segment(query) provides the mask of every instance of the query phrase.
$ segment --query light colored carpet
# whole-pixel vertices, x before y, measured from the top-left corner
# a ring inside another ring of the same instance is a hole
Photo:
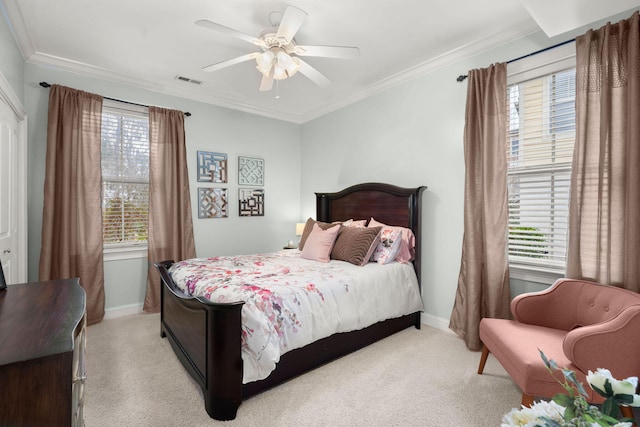
[[[483,376],[476,373],[480,353],[468,351],[461,340],[452,334],[424,326],[420,330],[410,328],[249,399],[241,404],[236,420],[223,423],[209,418],[205,410],[201,391],[179,362],[166,339],[160,338],[159,315],[140,314],[101,322],[88,328],[87,341],[87,377],[85,393],[85,422],[87,427],[124,426],[290,426],[499,426],[502,415],[520,404],[520,392],[500,365],[490,356]]]

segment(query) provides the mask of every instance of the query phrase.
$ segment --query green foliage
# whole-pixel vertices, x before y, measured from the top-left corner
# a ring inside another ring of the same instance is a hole
[[[548,254],[548,242],[546,236],[537,227],[513,226],[509,226],[509,240],[518,242],[518,256],[533,258],[546,258]]]
[[[621,421],[631,421],[625,419],[619,420],[621,416],[618,404],[623,403],[616,400],[618,396],[629,396],[627,395],[615,395],[609,382],[605,382],[605,392],[600,394],[607,398],[600,410],[595,406],[590,405],[586,400],[588,395],[583,385],[578,381],[574,371],[566,369],[559,368],[554,360],[548,359],[543,352],[539,350],[542,359],[547,369],[550,373],[566,391],[566,394],[557,394],[553,397],[553,401],[565,408],[564,417],[564,424],[559,424],[553,420],[543,417],[545,423],[542,427],[590,427],[594,424],[604,427],[609,427],[614,426]],[[554,371],[562,371],[563,377],[562,381],[555,376]],[[633,402],[633,396],[631,396],[631,402]]]
[[[104,243],[146,242],[148,237],[148,204],[116,196],[107,199],[103,211],[103,229]]]

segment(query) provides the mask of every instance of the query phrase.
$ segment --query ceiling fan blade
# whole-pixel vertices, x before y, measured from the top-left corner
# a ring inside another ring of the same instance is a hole
[[[219,33],[235,37],[261,47],[264,47],[264,42],[260,39],[243,33],[233,29],[211,21],[202,19],[195,22],[196,25],[219,32]]]
[[[243,55],[239,57],[217,63],[207,66],[202,68],[203,71],[210,72],[216,71],[236,64],[250,60],[254,59],[260,54],[255,52],[249,54]]]
[[[312,81],[319,86],[326,88],[332,84],[331,80],[330,80],[325,76],[313,67],[306,62],[298,58],[300,65],[298,72],[304,75]]]
[[[268,76],[263,75],[262,79],[260,84],[259,91],[269,91],[272,89],[274,80],[274,76],[273,69],[272,69],[269,74]]]
[[[288,43],[291,41],[306,19],[307,17],[307,12],[293,6],[287,6],[277,32],[276,38],[283,39]]]
[[[295,48],[295,54],[299,56],[305,56],[326,57],[330,58],[353,59],[359,57],[360,51],[358,47],[336,46],[307,46],[297,45]]]

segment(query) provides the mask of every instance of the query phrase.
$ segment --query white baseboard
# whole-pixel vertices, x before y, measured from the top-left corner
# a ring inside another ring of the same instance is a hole
[[[429,314],[421,313],[421,323],[426,325],[446,332],[453,333],[449,327],[449,319],[441,318]]]
[[[111,319],[137,314],[143,313],[143,304],[131,304],[129,305],[125,305],[106,309],[105,312],[104,320]]]

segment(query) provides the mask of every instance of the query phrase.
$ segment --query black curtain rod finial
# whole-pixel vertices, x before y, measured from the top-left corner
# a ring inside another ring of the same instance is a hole
[[[468,76],[466,75],[459,75],[456,80],[458,81],[456,82],[461,82],[465,80]]]
[[[40,82],[39,85],[44,88],[49,88],[51,85],[49,83],[45,82]]]

